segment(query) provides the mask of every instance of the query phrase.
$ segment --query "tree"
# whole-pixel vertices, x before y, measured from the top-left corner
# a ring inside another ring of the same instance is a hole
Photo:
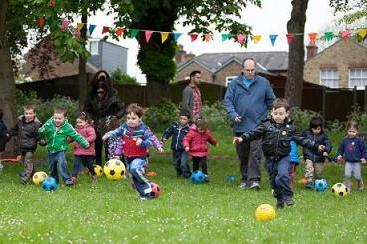
[[[184,0],[180,1],[172,0],[137,0],[127,1],[111,0],[112,5],[118,14],[115,25],[120,26],[124,26],[131,29],[152,30],[157,30],[165,32],[170,32],[174,31],[174,26],[179,17],[184,18],[183,25],[192,27],[191,32],[204,33],[212,33],[213,29],[219,31],[227,31],[234,36],[238,34],[251,35],[251,28],[242,22],[244,21],[239,22],[241,8],[246,6],[248,2],[260,6],[260,0],[239,1],[227,0]],[[151,93],[148,99],[148,104],[152,104],[160,99],[169,95],[168,84],[170,80],[174,77],[176,70],[176,66],[173,60],[177,47],[172,34],[167,41],[162,44],[159,33],[154,33],[149,42],[146,42],[144,33],[140,33],[137,37],[140,47],[138,55],[138,64],[147,78],[147,85]]]
[[[367,16],[367,0],[356,0],[352,1],[344,0],[330,0],[330,6],[334,8],[335,12],[341,12],[346,13],[341,20],[348,24],[352,23],[363,18]]]
[[[285,96],[291,106],[296,106],[301,107],[302,101],[303,79],[304,57],[305,52],[304,49],[304,35],[295,35],[293,39],[289,45],[288,71],[288,75],[286,84],[285,89]],[[308,0],[292,0],[292,8],[291,17],[287,24],[287,29],[288,33],[304,33],[306,18],[306,12],[308,4]]]

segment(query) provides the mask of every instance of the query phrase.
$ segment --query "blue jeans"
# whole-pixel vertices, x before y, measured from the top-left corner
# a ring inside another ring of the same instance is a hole
[[[65,151],[61,151],[61,152],[52,153],[48,153],[48,160],[51,177],[55,178],[55,179],[58,183],[59,179],[59,175],[61,176],[63,181],[66,183],[66,182],[71,180],[67,166],[67,163]]]
[[[173,150],[173,163],[178,175],[179,176],[183,175],[186,179],[187,178],[191,176],[191,172],[190,167],[188,163],[189,157],[188,152],[184,151],[177,151]]]
[[[267,168],[270,180],[270,184],[272,188],[273,190],[274,188],[274,197],[278,199],[278,200],[282,200],[285,197],[292,197],[293,193],[292,189],[290,185],[290,176],[289,171],[290,165],[289,156],[285,156],[287,157],[284,157],[279,160],[275,160],[267,159]]]
[[[87,167],[91,175],[95,175],[93,164],[95,156],[83,155],[74,155],[74,163],[72,175],[73,176],[77,177],[79,172],[83,169],[83,165]]]
[[[133,182],[137,190],[141,197],[150,197],[151,187],[149,181],[145,176],[145,169],[147,166],[147,162],[145,159],[139,158],[135,158],[130,163],[128,159],[128,169],[130,174],[131,174]]]

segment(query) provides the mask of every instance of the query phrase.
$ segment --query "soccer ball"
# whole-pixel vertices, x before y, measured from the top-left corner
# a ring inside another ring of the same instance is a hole
[[[202,171],[198,170],[199,171],[194,171],[191,176],[191,179],[194,184],[201,184],[205,182],[205,175]]]
[[[42,186],[45,191],[54,191],[58,188],[58,184],[55,179],[56,178],[50,177],[48,177],[43,181]]]
[[[125,167],[123,163],[119,160],[117,159],[111,159],[105,164],[103,169],[104,173],[109,180],[121,180],[123,177],[125,173]]]
[[[272,220],[276,217],[276,213],[274,208],[271,205],[267,204],[260,204],[262,205],[258,206],[255,212],[255,216],[256,220],[261,221],[268,221]]]
[[[48,176],[45,172],[41,171],[38,172],[37,172],[33,175],[32,179],[34,184],[38,185],[42,183]]]
[[[314,187],[315,191],[319,192],[324,191],[327,189],[328,189],[328,184],[326,180],[327,179],[316,179],[315,182]]]
[[[160,188],[158,184],[151,182],[150,184],[152,189],[151,194],[152,197],[155,198],[159,197],[161,190],[160,192]]]
[[[95,165],[94,169],[94,173],[95,172],[97,176],[101,176],[103,173],[103,168],[99,165]]]
[[[342,183],[337,183],[332,186],[331,191],[337,196],[342,197],[346,196],[349,192],[347,187]]]

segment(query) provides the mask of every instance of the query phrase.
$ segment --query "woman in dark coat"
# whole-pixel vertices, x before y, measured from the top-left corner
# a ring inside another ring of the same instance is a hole
[[[120,119],[124,115],[125,111],[124,104],[120,99],[117,94],[117,90],[112,87],[112,82],[107,72],[102,70],[96,73],[91,83],[91,88],[86,98],[83,111],[87,112],[90,115],[94,122],[97,137],[95,142],[96,156],[96,164],[102,165],[102,153],[103,143],[101,138],[105,132],[105,121],[107,116],[115,116]],[[105,155],[107,155],[107,148],[105,145]]]

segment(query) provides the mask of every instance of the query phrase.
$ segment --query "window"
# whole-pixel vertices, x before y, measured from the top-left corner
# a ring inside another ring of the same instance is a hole
[[[365,86],[367,86],[367,68],[353,68],[349,70],[349,87],[352,88],[357,85],[357,89],[365,89]]]
[[[225,80],[225,86],[228,87],[229,83],[238,76],[227,76]]]
[[[90,41],[90,47],[89,52],[90,50],[91,55],[97,55],[99,54],[98,47],[98,41]]]
[[[329,69],[322,69],[320,73],[320,84],[331,88],[338,88],[339,86],[339,79],[338,70],[333,68]]]

